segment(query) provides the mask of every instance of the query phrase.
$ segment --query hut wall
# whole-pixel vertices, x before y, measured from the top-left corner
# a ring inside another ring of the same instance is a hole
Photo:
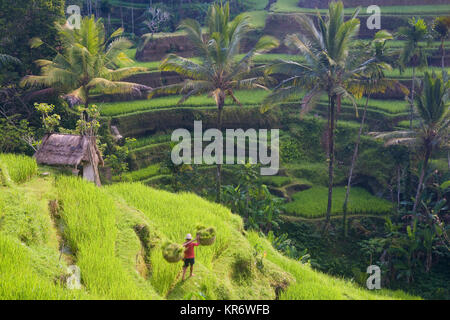
[[[95,175],[94,166],[90,163],[85,163],[83,167],[83,178],[89,181],[95,182]]]

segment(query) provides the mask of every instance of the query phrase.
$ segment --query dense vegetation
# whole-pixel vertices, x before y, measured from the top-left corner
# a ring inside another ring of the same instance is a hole
[[[450,6],[425,4],[398,6],[391,0],[382,10],[385,31],[371,32],[365,26],[368,13],[335,2],[315,10],[296,0],[260,1],[155,1],[68,1],[1,2],[0,9],[0,210],[0,299],[278,299],[450,299],[449,246],[450,201],[449,102]],[[171,133],[181,127],[193,131],[193,121],[202,119],[204,128],[280,129],[279,149],[281,167],[275,176],[260,176],[260,165],[173,164]],[[32,157],[45,133],[53,133],[95,135],[106,166],[100,169],[102,189],[70,175],[71,168],[38,166]],[[187,232],[193,232],[199,224],[217,229],[216,244],[197,248],[196,280],[181,281],[180,264],[168,263],[162,255],[163,243],[180,243]],[[381,266],[383,291],[366,291],[367,265]],[[69,29],[63,12],[69,3],[82,6],[81,29]],[[69,290],[69,286],[73,265],[81,271],[81,290]]]
[[[308,266],[283,256],[273,248],[269,242],[255,232],[244,232],[241,218],[220,205],[209,202],[191,194],[174,194],[149,188],[140,184],[118,184],[102,189],[75,177],[57,176],[51,175],[43,178],[35,175],[20,184],[0,187],[2,222],[0,229],[1,275],[0,296],[4,299],[87,299],[98,298],[121,299],[181,299],[192,293],[201,293],[208,299],[273,299],[278,289],[286,290],[278,297],[282,299],[391,299],[414,298],[403,293],[384,290],[374,293],[365,290],[352,283],[314,271]],[[180,264],[168,264],[163,258],[160,247],[165,240],[180,241],[188,230],[193,230],[199,222],[216,226],[218,235],[215,246],[199,247],[197,278],[179,282]],[[80,267],[83,286],[81,290],[69,291],[59,281],[69,263],[75,263]],[[57,204],[50,215],[48,203],[57,199]],[[58,249],[61,244],[66,248],[63,252],[63,259],[59,259]]]

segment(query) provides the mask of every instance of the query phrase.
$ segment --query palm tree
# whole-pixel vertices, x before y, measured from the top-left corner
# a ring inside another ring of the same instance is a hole
[[[423,87],[421,95],[416,98],[417,110],[420,120],[419,126],[407,131],[397,131],[385,133],[371,133],[377,138],[384,139],[387,145],[404,144],[408,146],[418,148],[422,155],[423,159],[413,209],[413,213],[415,213],[418,205],[423,188],[424,179],[433,150],[439,146],[450,147],[449,138],[449,131],[450,117],[448,100],[449,96],[450,84],[445,73],[443,73],[442,78],[430,73],[426,72],[422,84]]]
[[[384,93],[388,87],[397,87],[404,91],[407,95],[407,89],[395,80],[386,79],[384,73],[385,70],[391,70],[391,66],[388,62],[391,55],[386,46],[387,41],[393,39],[392,35],[388,32],[384,30],[380,30],[375,36],[371,44],[371,48],[368,54],[369,62],[361,77],[351,82],[350,89],[355,96],[359,97],[366,96],[364,109],[351,163],[347,184],[346,193],[343,205],[343,224],[344,236],[347,236],[347,219],[348,201],[350,193],[354,169],[356,164],[361,137],[365,122],[369,102],[371,94],[378,93]]]
[[[173,71],[187,78],[183,83],[167,86],[154,92],[177,93],[183,94],[179,104],[193,96],[207,93],[214,98],[217,108],[217,129],[222,130],[222,114],[226,97],[231,97],[236,104],[242,105],[234,94],[234,89],[249,88],[264,88],[264,77],[258,75],[259,68],[253,68],[252,58],[257,54],[274,48],[279,45],[275,38],[266,36],[262,37],[251,51],[245,54],[242,58],[238,59],[240,43],[244,36],[250,29],[247,17],[243,14],[230,21],[230,11],[229,2],[224,5],[220,4],[210,5],[206,20],[207,31],[205,35],[202,34],[201,26],[198,21],[190,19],[184,20],[179,27],[185,30],[190,41],[194,44],[200,63],[172,54],[168,55],[162,62],[159,68],[163,71]],[[221,164],[217,163],[217,202],[221,202]]]
[[[101,20],[95,21],[94,16],[83,18],[80,29],[72,29],[66,25],[59,27],[59,34],[62,41],[63,48],[62,52],[58,52],[53,60],[37,60],[36,64],[41,67],[41,75],[28,75],[22,79],[21,84],[25,86],[50,88],[63,94],[71,105],[82,104],[89,106],[91,92],[94,88],[104,93],[118,94],[140,93],[140,90],[149,90],[150,88],[134,83],[119,81],[122,79],[133,74],[146,70],[146,68],[136,67],[125,67],[119,68],[120,64],[126,63],[131,61],[122,51],[132,46],[131,42],[121,37],[123,29],[116,30],[106,42],[105,39],[105,31]],[[35,38],[31,42],[33,48],[43,44],[42,40]]]
[[[416,71],[416,66],[420,69],[427,66],[427,56],[423,46],[419,43],[428,39],[427,25],[423,19],[419,19],[411,18],[408,22],[408,26],[399,28],[397,34],[399,38],[405,39],[405,43],[400,53],[399,60],[400,71],[403,71],[406,66],[411,63],[412,65],[412,82],[411,87],[410,110],[410,130],[412,130],[412,125],[414,110]]]
[[[328,172],[329,176],[328,187],[328,200],[325,230],[329,224],[332,206],[332,194],[335,156],[334,155],[335,126],[337,119],[337,112],[340,108],[342,98],[349,98],[356,105],[352,96],[347,89],[349,82],[359,76],[365,69],[368,61],[360,63],[359,52],[351,49],[353,41],[359,30],[360,23],[357,17],[358,9],[348,20],[344,22],[344,10],[342,2],[330,2],[327,16],[324,20],[318,13],[317,17],[319,28],[317,29],[312,20],[304,15],[297,17],[302,26],[302,34],[296,35],[289,35],[286,39],[286,44],[297,48],[305,58],[305,64],[291,61],[281,61],[270,66],[267,70],[267,74],[283,74],[288,78],[281,82],[265,100],[264,106],[277,104],[306,91],[301,103],[301,116],[310,111],[323,94],[328,95]]]
[[[445,39],[449,36],[450,32],[450,17],[446,16],[448,17],[439,17],[434,20],[432,28],[436,33],[438,37],[441,42],[441,44],[440,48],[442,53],[441,62],[441,66],[444,71],[445,67]]]

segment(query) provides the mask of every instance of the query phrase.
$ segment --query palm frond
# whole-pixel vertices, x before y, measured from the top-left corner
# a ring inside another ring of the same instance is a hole
[[[169,54],[161,63],[160,68],[161,71],[170,71],[175,72],[187,77],[195,79],[200,80],[210,79],[212,75],[211,76],[211,71],[196,63],[190,60],[173,54]]]
[[[320,86],[316,86],[306,94],[305,95],[302,100],[301,107],[300,116],[301,118],[306,114],[310,112],[317,104],[320,98],[323,93],[320,89]]]
[[[208,47],[206,43],[203,38],[201,27],[200,23],[198,21],[191,19],[186,19],[181,22],[179,28],[185,31],[190,42],[192,42],[194,48],[196,52],[196,54],[204,58],[208,58],[209,54]]]

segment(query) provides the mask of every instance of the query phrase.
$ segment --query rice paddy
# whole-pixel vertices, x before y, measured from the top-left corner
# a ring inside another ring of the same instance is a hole
[[[450,11],[450,5],[411,5],[409,6],[381,6],[381,14],[388,15],[411,15],[415,14],[424,15],[444,15],[445,13]],[[316,14],[317,10],[313,8],[302,8],[298,6],[298,0],[279,0],[274,4],[272,5],[271,10],[275,12],[284,13],[292,13],[296,12],[301,13],[312,13]],[[355,10],[355,8],[347,8],[343,9],[346,14],[351,15]],[[360,16],[368,15],[365,10],[361,10]],[[319,13],[324,13],[327,9],[318,9]]]
[[[10,179],[16,183],[22,183],[28,180],[32,177],[37,174],[38,168],[35,160],[29,157],[20,155],[6,154],[0,154],[0,185],[3,180],[7,181]]]
[[[112,117],[123,116],[130,114],[160,110],[178,108],[215,108],[214,100],[206,95],[192,97],[183,103],[178,105],[181,96],[167,96],[155,98],[148,100],[139,100],[115,102],[99,104],[99,108],[102,116]],[[369,99],[369,109],[390,114],[404,113],[407,109],[407,103],[403,100],[391,100]],[[269,92],[262,90],[242,90],[236,92],[236,96],[244,107],[259,107]],[[361,111],[365,104],[365,98],[357,100],[358,107]],[[228,106],[238,106],[235,102],[228,98],[225,105]],[[290,101],[296,103],[301,102],[301,96],[293,97]],[[344,100],[342,105],[354,108],[350,101]],[[327,103],[324,96],[320,101],[321,105]]]
[[[161,173],[161,169],[160,164],[154,164],[144,168],[137,170],[128,172],[122,175],[122,177],[114,177],[114,180],[119,180],[131,182],[132,181],[140,181],[145,180],[158,175]]]
[[[293,201],[285,205],[286,213],[309,218],[316,218],[325,216],[327,207],[328,187],[315,186],[307,190],[299,192],[293,195]],[[392,208],[392,204],[388,201],[372,195],[364,189],[357,187],[353,187],[350,194],[348,206],[348,214],[368,214],[381,215],[391,212]],[[332,215],[342,214],[342,207],[345,196],[346,188],[342,187],[335,187],[333,190],[332,211]]]
[[[137,183],[122,183],[100,189],[89,183],[78,178],[58,176],[55,183],[52,178],[35,177],[18,187],[1,187],[0,216],[4,222],[0,226],[0,299],[140,299],[181,298],[189,292],[202,288],[211,299],[236,299],[265,298],[272,299],[276,296],[273,287],[266,284],[280,281],[290,284],[282,295],[283,299],[321,298],[359,299],[414,298],[404,294],[387,291],[374,293],[343,280],[337,279],[314,271],[308,267],[280,255],[263,239],[253,233],[242,236],[242,220],[227,209],[191,194],[174,194],[149,188]],[[186,232],[194,233],[199,223],[215,228],[216,241],[213,245],[197,247],[197,281],[188,280],[183,284],[177,284],[181,265],[164,261],[160,245],[165,241],[182,243]],[[67,265],[65,260],[58,262],[58,237],[47,208],[47,200],[56,196],[62,205],[59,213],[63,228],[62,236],[73,255],[73,262],[81,269],[81,290],[68,290],[63,283],[58,283],[53,280],[63,274]],[[246,282],[235,282],[232,269],[237,266],[234,259],[251,259],[252,245],[260,243],[268,254],[264,264],[264,273],[252,269]],[[144,264],[136,264],[136,257],[141,255],[152,264],[151,274]],[[143,253],[142,243],[148,243],[147,252]],[[312,285],[318,290],[310,291]],[[22,215],[30,217],[23,220]]]

